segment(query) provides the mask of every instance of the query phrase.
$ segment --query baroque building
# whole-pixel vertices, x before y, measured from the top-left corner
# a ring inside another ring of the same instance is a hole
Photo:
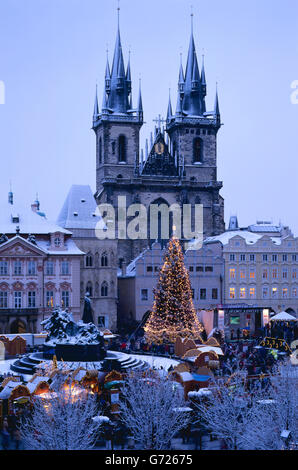
[[[192,27],[185,71],[181,62],[179,72],[177,102],[176,108],[173,113],[170,97],[165,121],[160,119],[150,142],[146,141],[145,155],[140,149],[140,130],[143,124],[143,109],[141,89],[139,91],[137,106],[132,105],[132,82],[130,60],[125,68],[118,22],[118,27],[112,67],[107,59],[102,107],[99,109],[97,90],[93,115],[93,128],[96,138],[96,190],[95,197],[98,204],[111,204],[118,215],[118,197],[125,197],[126,208],[135,203],[142,204],[147,210],[147,215],[152,204],[171,206],[176,203],[181,207],[185,204],[190,204],[192,208],[192,226],[194,226],[194,206],[200,203],[203,207],[203,237],[216,236],[224,231],[224,201],[220,194],[222,182],[217,180],[217,133],[221,126],[221,122],[217,92],[214,107],[210,112],[206,110],[207,87],[203,60],[200,72],[197,58]],[[160,236],[160,222],[158,222],[158,236],[152,236],[148,229],[146,238],[127,239],[124,227],[115,234],[118,240],[118,264],[130,262],[157,239],[164,243]],[[169,225],[169,237],[173,228],[170,218]],[[180,238],[188,239],[183,232]],[[127,224],[132,220],[127,216]],[[164,121],[166,128],[161,128]]]
[[[73,241],[71,232],[55,224],[48,221],[44,213],[39,210],[39,202],[35,201],[30,208],[22,207],[13,203],[13,195],[10,191],[8,204],[1,207],[0,216],[0,275],[0,333],[37,333],[41,331],[41,321],[50,315],[52,308],[58,305],[68,309],[76,321],[80,319],[80,297],[79,293],[80,279],[80,262],[84,254]]]

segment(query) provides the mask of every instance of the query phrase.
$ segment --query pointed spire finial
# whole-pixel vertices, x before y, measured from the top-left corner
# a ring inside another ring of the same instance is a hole
[[[117,14],[118,28],[119,30],[120,24],[120,0],[118,0]]]
[[[191,4],[191,32],[193,35],[193,19],[194,15],[193,11],[193,7]]]

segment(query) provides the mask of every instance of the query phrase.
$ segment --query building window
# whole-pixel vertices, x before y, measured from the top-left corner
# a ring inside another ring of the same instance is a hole
[[[94,296],[93,295],[93,290],[91,281],[88,281],[86,288],[86,293],[89,293],[90,297]]]
[[[288,288],[283,288],[282,290],[282,294],[283,298],[287,298],[288,296]]]
[[[277,262],[278,258],[276,254],[273,254],[272,256],[272,260],[273,262]]]
[[[255,271],[254,270],[250,270],[250,276],[249,276],[251,280],[254,280],[255,278]]]
[[[34,291],[29,291],[28,294],[28,307],[35,308],[36,306],[36,292]]]
[[[14,275],[21,275],[22,273],[22,265],[21,261],[15,261],[14,264]]]
[[[62,261],[61,266],[61,274],[64,275],[69,275],[69,262],[67,261]]]
[[[254,254],[250,254],[250,258],[249,256],[251,262],[254,262],[255,260],[255,255]]]
[[[262,278],[264,279],[268,279],[268,270],[266,269],[264,269],[262,273]]]
[[[214,300],[218,299],[218,289],[216,288],[212,288],[212,299]]]
[[[0,291],[0,308],[7,308],[8,306],[8,293],[6,292]]]
[[[297,297],[297,289],[295,286],[292,290],[292,297],[295,298]]]
[[[108,257],[106,253],[104,253],[101,257],[101,266],[103,267],[107,267],[108,265]]]
[[[235,299],[235,289],[234,287],[230,287],[229,292],[229,298],[231,299]]]
[[[196,266],[196,272],[203,272],[203,266]]]
[[[246,297],[246,289],[245,287],[241,287],[240,290],[240,298],[245,299]]]
[[[235,268],[230,268],[229,272],[230,278],[230,280],[234,280],[235,278]]]
[[[278,273],[277,268],[273,268],[272,273],[272,277],[273,279],[277,279],[278,277]]]
[[[253,287],[252,286],[249,290],[249,294],[250,298],[255,298],[255,288]]]
[[[112,143],[112,154],[115,155],[116,147],[116,143],[114,140]]]
[[[101,286],[101,296],[103,297],[107,297],[108,295],[108,284],[105,282],[103,282]]]
[[[288,272],[287,268],[283,268],[282,274],[282,278],[285,279],[289,278],[288,277]]]
[[[106,326],[106,318],[103,314],[102,316],[98,316],[98,327],[103,328]]]
[[[118,141],[119,163],[120,162],[126,162],[126,138],[124,135],[120,135]]]
[[[264,286],[262,289],[262,295],[263,299],[267,299],[269,295],[267,294],[269,294],[269,290],[267,286]]]
[[[18,291],[15,291],[14,294],[14,308],[18,309],[22,307],[22,292]]]
[[[62,307],[64,308],[68,308],[69,306],[69,291],[62,291]]]
[[[193,140],[193,159],[194,163],[201,162],[203,161],[203,142],[201,138],[198,137]]]
[[[206,266],[205,268],[205,272],[213,272],[213,267],[211,266]]]
[[[28,264],[28,275],[36,275],[36,262],[34,261],[29,261]]]
[[[246,271],[242,269],[240,271],[240,279],[245,279],[246,277]]]
[[[268,261],[268,255],[267,254],[263,254],[263,261],[266,262]]]
[[[275,299],[278,297],[278,289],[277,287],[273,287],[272,290],[272,298]]]
[[[288,259],[287,254],[283,254],[282,257],[283,262],[287,262]]]
[[[149,265],[147,267],[147,272],[152,272],[153,271],[153,267]]]
[[[54,264],[52,260],[48,260],[50,261],[47,261],[46,266],[46,275],[54,275]]]
[[[189,266],[189,272],[193,272],[194,271],[194,267],[193,266]]]
[[[46,305],[49,307],[54,307],[54,292],[52,291],[46,291]]]
[[[292,256],[292,261],[296,262],[297,260],[297,256],[298,255],[294,254]]]
[[[191,289],[192,295],[192,299],[196,298],[195,297],[195,289]]]
[[[230,254],[229,258],[231,262],[232,261],[235,261],[235,254]]]
[[[92,267],[93,265],[93,259],[92,255],[88,253],[86,256],[85,263],[86,267]]]
[[[246,255],[244,254],[240,254],[240,261],[245,261],[246,259]]]
[[[55,247],[60,247],[61,243],[61,241],[60,237],[56,237],[54,240],[54,243]]]
[[[6,261],[1,261],[0,264],[0,275],[8,275],[8,262]]]
[[[295,267],[292,271],[292,279],[297,279],[297,270]]]
[[[143,301],[147,301],[148,299],[148,289],[141,289],[141,300]]]
[[[206,290],[207,289],[203,288],[201,289],[200,290],[200,299],[202,300],[206,300]]]

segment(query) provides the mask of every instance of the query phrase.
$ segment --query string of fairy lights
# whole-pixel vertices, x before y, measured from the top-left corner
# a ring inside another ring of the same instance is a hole
[[[144,328],[148,342],[161,343],[167,342],[174,343],[177,336],[186,337],[197,339],[200,333],[203,329],[197,317],[193,303],[191,286],[187,269],[184,264],[184,258],[180,243],[178,239],[173,237],[169,242],[164,259],[164,263],[161,269],[158,283],[154,295],[154,302],[152,311]]]

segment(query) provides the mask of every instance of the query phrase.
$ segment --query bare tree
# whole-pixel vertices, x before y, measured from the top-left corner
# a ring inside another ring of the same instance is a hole
[[[20,426],[20,433],[25,449],[36,450],[82,450],[91,449],[94,445],[99,434],[100,426],[97,421],[92,419],[99,414],[98,406],[96,401],[95,396],[90,395],[83,389],[69,387],[47,394],[45,398],[38,396],[34,398],[32,413],[28,417],[24,419]]]
[[[289,363],[280,366],[270,378],[271,385],[267,390],[262,399],[255,401],[250,420],[244,434],[245,447],[249,449],[264,450],[271,450],[292,449],[297,446],[298,438],[298,368]]]
[[[226,442],[228,449],[235,450],[243,448],[243,436],[245,428],[250,419],[252,402],[252,397],[247,393],[246,384],[246,373],[237,369],[229,378],[227,377],[213,381],[211,389],[212,393],[207,403],[199,403],[195,405],[198,412],[198,421],[214,435]]]
[[[156,373],[150,372],[135,372],[128,376],[121,391],[122,397],[120,403],[120,416],[122,421],[132,434],[136,442],[138,442],[142,449],[154,449],[156,450],[169,449],[171,440],[179,430],[188,425],[189,421],[188,414],[185,408],[185,403],[182,392],[178,388],[176,383],[171,381],[167,378],[161,377]]]

